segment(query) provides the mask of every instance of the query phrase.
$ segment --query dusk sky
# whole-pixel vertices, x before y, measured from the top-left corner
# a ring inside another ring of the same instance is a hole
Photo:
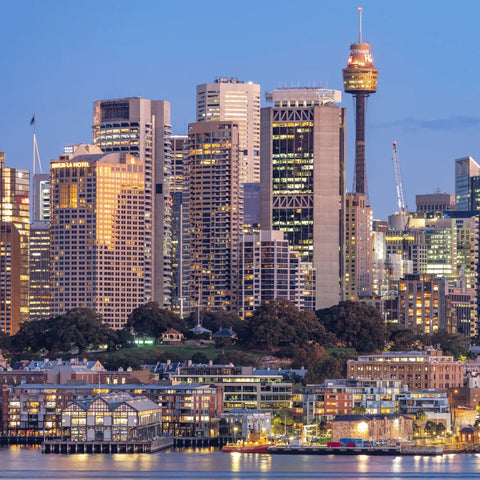
[[[5,151],[7,166],[32,169],[32,128],[29,121],[35,112],[38,143],[44,171],[48,171],[48,163],[62,152],[64,145],[91,141],[92,103],[98,99],[134,96],[171,101],[173,133],[186,134],[187,123],[195,121],[195,86],[213,80],[218,76],[231,76],[261,84],[263,105],[265,92],[281,86],[321,86],[342,90],[342,68],[346,66],[350,43],[358,40],[358,6],[363,6],[363,38],[371,44],[375,65],[379,70],[378,91],[368,102],[366,139],[368,187],[375,218],[384,218],[397,209],[391,142],[396,140],[408,208],[415,210],[415,194],[432,193],[438,189],[454,194],[454,159],[470,155],[480,162],[480,72],[478,28],[480,1],[409,0],[397,1],[374,0],[300,1],[271,0],[207,1],[92,1],[2,1],[2,27],[0,93],[0,151]],[[343,94],[342,105],[348,108],[347,187],[351,191],[354,154],[353,101],[351,95]]]

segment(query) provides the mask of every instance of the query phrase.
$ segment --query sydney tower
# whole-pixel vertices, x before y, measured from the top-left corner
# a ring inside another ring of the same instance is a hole
[[[351,44],[350,48],[351,52],[348,58],[348,66],[343,71],[344,88],[345,92],[353,94],[355,109],[355,158],[354,181],[354,193],[365,194],[368,203],[368,191],[366,175],[365,142],[365,117],[366,101],[369,95],[376,92],[377,84],[378,70],[374,67],[370,44],[362,42],[362,13],[363,9],[359,7],[360,17],[360,22],[359,39],[358,43]]]

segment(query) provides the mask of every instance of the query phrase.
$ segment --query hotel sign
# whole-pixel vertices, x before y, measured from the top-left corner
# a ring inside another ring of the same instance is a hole
[[[90,166],[90,162],[54,162],[56,163],[51,163],[50,166],[52,169],[67,168],[80,168],[84,167],[88,168]]]

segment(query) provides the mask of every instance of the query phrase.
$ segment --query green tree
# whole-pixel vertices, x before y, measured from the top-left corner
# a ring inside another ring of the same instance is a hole
[[[193,364],[207,364],[209,360],[207,356],[202,352],[197,352],[195,353],[194,353],[191,359],[191,360]]]
[[[236,366],[259,366],[256,358],[253,354],[236,350],[231,350],[233,351],[226,352],[219,355],[214,359],[214,363],[222,365],[232,363]]]
[[[333,340],[333,336],[327,333],[324,328],[318,321],[313,312],[307,310],[303,311],[299,310],[292,301],[283,299],[279,299],[263,305],[254,312],[249,322],[251,336],[250,340],[252,344],[265,347],[270,350],[274,347],[293,345],[302,345],[308,342],[316,342],[322,345],[330,345]]]
[[[158,302],[150,302],[133,310],[128,317],[127,324],[127,328],[133,329],[137,335],[160,338],[163,333],[171,327],[183,333],[187,332],[187,325],[179,316],[168,310],[160,308]]]
[[[316,311],[316,315],[327,331],[332,333],[343,343],[348,347],[353,348],[359,353],[369,353],[383,350],[385,345],[386,333],[384,322],[379,312],[373,307],[361,302],[345,301],[335,306],[328,308]]]

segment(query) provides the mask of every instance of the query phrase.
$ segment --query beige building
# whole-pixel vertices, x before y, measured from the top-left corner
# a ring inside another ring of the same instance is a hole
[[[145,263],[144,248],[146,236],[144,210],[144,166],[142,161],[132,155],[121,153],[104,154],[97,146],[78,146],[74,154],[60,156],[59,160],[50,164],[52,200],[52,212],[50,230],[51,250],[52,314],[57,315],[76,307],[90,307],[100,314],[114,328],[122,328],[125,324],[129,313],[144,303],[145,279],[144,275]]]
[[[189,247],[191,258],[191,267],[189,275],[189,299],[193,307],[209,310],[223,309],[236,311],[237,305],[238,252],[239,240],[242,222],[239,180],[239,130],[237,124],[230,122],[210,121],[190,124],[188,135],[188,179],[189,213],[191,228]]]
[[[368,205],[366,197],[364,194],[351,193],[346,195],[345,222],[345,282],[344,280],[345,298],[348,300],[358,300],[359,298],[372,295],[373,279],[373,233],[372,228],[373,218],[372,208]]]
[[[413,439],[413,427],[414,419],[406,415],[386,414],[383,415],[347,415],[337,416],[332,422],[332,441],[337,442],[345,438],[359,438],[363,440],[376,442],[381,441],[386,441],[390,443],[394,443],[400,441],[408,441]]]
[[[196,118],[197,122],[210,121],[229,121],[237,124],[239,131],[239,151],[240,163],[239,180],[241,184],[260,182],[260,85],[252,82],[246,82],[240,81],[236,78],[219,77],[214,82],[197,85],[197,97]]]
[[[261,131],[262,135],[260,204],[261,208],[261,228],[265,230],[282,230],[294,250],[298,251],[303,261],[312,263],[316,274],[316,308],[326,308],[337,304],[344,298],[342,287],[344,272],[344,233],[346,110],[333,104],[340,101],[341,95],[339,91],[310,88],[280,89],[267,93],[267,101],[274,103],[273,107],[263,108],[261,112]]]
[[[94,106],[94,115],[92,131],[94,144],[101,148],[102,152],[118,152],[129,153],[139,158],[145,165],[145,202],[144,213],[145,235],[144,258],[145,293],[144,303],[154,300],[164,307],[170,307],[171,287],[171,201],[169,185],[171,170],[171,145],[169,137],[171,133],[170,116],[170,103],[162,100],[151,100],[140,98],[123,98],[119,99],[95,101]]]
[[[433,350],[425,352],[399,352],[385,353],[378,355],[360,355],[357,360],[347,360],[347,378],[362,379],[398,379],[408,386],[410,390],[424,390],[428,389],[441,390],[462,386],[464,377],[464,362],[454,360],[453,356],[443,356],[440,351]]]

